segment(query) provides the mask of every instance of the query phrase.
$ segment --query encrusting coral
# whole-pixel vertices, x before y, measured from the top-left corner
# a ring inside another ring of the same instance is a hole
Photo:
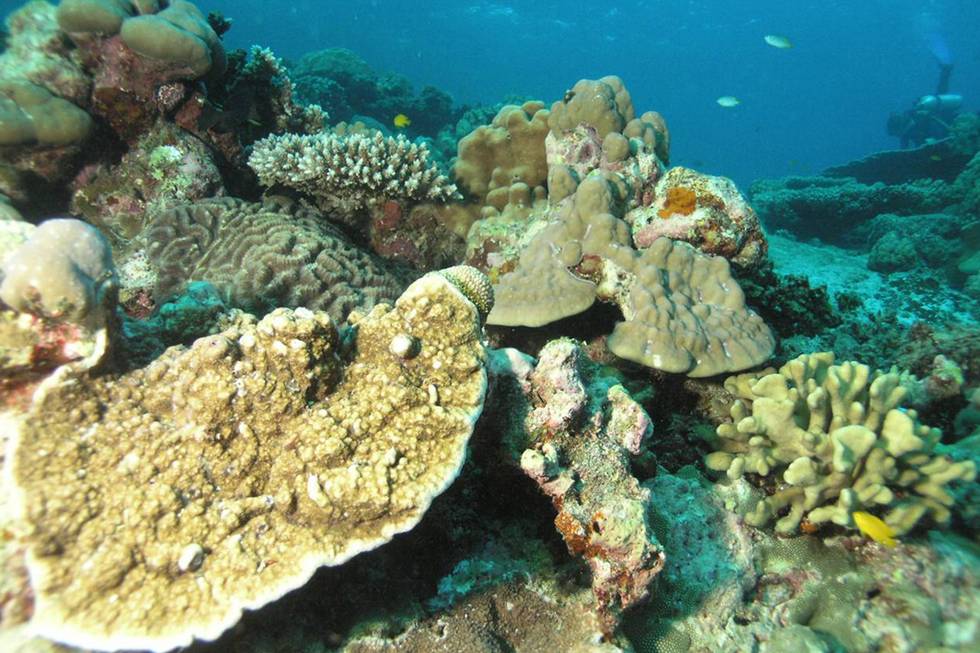
[[[459,473],[474,424],[482,409],[487,383],[478,309],[448,278],[433,272],[414,283],[396,302],[356,316],[350,360],[342,360],[337,331],[327,314],[280,308],[259,322],[245,315],[223,332],[168,351],[147,367],[122,375],[93,376],[63,367],[43,383],[30,410],[17,426],[10,470],[18,511],[27,524],[28,563],[36,597],[34,626],[45,638],[100,649],[145,648],[159,651],[190,644],[193,638],[213,639],[239,619],[243,610],[258,607],[305,583],[319,566],[339,564],[415,526],[432,501]],[[418,345],[396,355],[393,340],[410,338]]]
[[[527,379],[529,404],[524,428],[527,435],[520,461],[521,467],[551,498],[558,512],[554,522],[571,554],[585,558],[592,573],[592,586],[602,626],[608,636],[617,626],[623,610],[647,598],[650,584],[664,566],[664,553],[646,518],[652,495],[630,474],[630,455],[637,455],[653,427],[649,416],[614,377],[602,376],[599,366],[589,361],[582,347],[568,338],[552,341],[541,351],[538,363]]]
[[[941,432],[918,423],[916,412],[899,408],[906,394],[898,373],[873,372],[868,366],[852,362],[835,364],[832,352],[800,356],[779,369],[729,377],[724,386],[736,399],[730,409],[733,422],[720,425],[717,430],[719,451],[709,454],[705,461],[710,470],[723,471],[733,480],[748,474],[779,478],[776,491],[759,502],[745,518],[753,526],[763,526],[778,517],[774,530],[782,534],[796,533],[804,519],[814,525],[830,522],[854,529],[853,513],[857,511],[884,511],[884,520],[897,535],[909,532],[926,514],[939,524],[948,523],[954,499],[945,486],[955,480],[973,480],[977,472],[972,461],[955,462],[935,451]]]
[[[338,322],[344,321],[351,310],[369,308],[379,302],[394,300],[403,287],[402,283],[379,259],[359,249],[318,214],[283,198],[268,198],[262,203],[251,203],[231,198],[216,198],[170,209],[152,217],[140,238],[145,242],[147,255],[159,276],[156,291],[158,301],[176,295],[189,280],[207,280],[218,289],[229,306],[260,312],[279,307],[303,307],[326,311]]]
[[[410,143],[405,137],[385,137],[379,131],[372,136],[353,133],[342,137],[327,131],[312,135],[288,134],[268,137],[256,143],[248,162],[264,186],[283,185],[309,195],[321,210],[342,221],[358,221],[363,210],[386,200],[445,201],[454,197],[455,189],[429,160],[428,146]]]

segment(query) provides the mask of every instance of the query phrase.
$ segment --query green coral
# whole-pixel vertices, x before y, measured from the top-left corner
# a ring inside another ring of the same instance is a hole
[[[884,520],[898,535],[908,532],[926,515],[942,525],[949,521],[954,500],[946,485],[955,480],[974,480],[977,471],[972,461],[954,462],[944,455],[934,455],[941,431],[918,423],[916,411],[900,409],[905,393],[899,374],[874,372],[868,366],[853,362],[835,364],[832,352],[799,356],[776,372],[772,369],[727,378],[725,388],[736,397],[730,409],[732,421],[717,428],[719,450],[707,455],[705,463],[712,470],[726,472],[731,480],[750,474],[777,479],[777,490],[758,503],[745,519],[753,526],[763,526],[778,517],[775,528],[781,534],[795,533],[804,517],[812,524],[830,522],[854,529],[853,512],[884,510]]]

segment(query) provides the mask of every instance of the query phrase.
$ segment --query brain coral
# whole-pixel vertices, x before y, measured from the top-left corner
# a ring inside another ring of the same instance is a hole
[[[776,371],[772,369],[728,378],[724,385],[736,398],[731,408],[732,422],[717,427],[720,450],[706,456],[706,466],[736,479],[747,473],[778,477],[776,492],[759,502],[745,520],[759,527],[778,517],[775,528],[780,534],[795,533],[804,517],[812,524],[830,522],[854,529],[853,513],[857,511],[884,511],[884,520],[898,535],[909,531],[927,514],[940,524],[948,522],[954,499],[945,486],[955,479],[972,480],[977,472],[972,461],[955,462],[934,452],[941,433],[918,422],[916,412],[899,408],[906,392],[897,373],[874,372],[867,366],[852,362],[835,364],[832,352],[799,356]]]
[[[320,565],[337,565],[414,527],[433,500],[459,473],[473,426],[481,411],[487,383],[477,308],[448,280],[434,272],[413,283],[392,307],[384,304],[359,317],[351,361],[339,359],[337,330],[325,313],[280,308],[257,323],[248,315],[223,332],[197,341],[191,348],[173,347],[147,367],[121,375],[90,376],[63,367],[45,382],[14,437],[11,473],[18,512],[28,525],[28,561],[36,599],[34,625],[43,636],[74,645],[99,649],[144,648],[160,651],[190,644],[193,638],[213,639],[239,619],[243,609],[256,608],[305,583]],[[419,344],[407,357],[392,354],[391,342],[399,338],[412,338]]]
[[[379,302],[396,298],[402,287],[399,281],[380,260],[360,250],[318,215],[282,198],[271,198],[258,205],[231,198],[218,198],[178,207],[158,214],[149,223],[142,237],[146,242],[147,255],[157,268],[159,276],[158,293],[162,296],[175,295],[190,280],[206,280],[217,287],[228,305],[252,311],[266,311],[276,307],[302,307],[327,311],[334,320],[342,321],[353,308],[368,308]]]

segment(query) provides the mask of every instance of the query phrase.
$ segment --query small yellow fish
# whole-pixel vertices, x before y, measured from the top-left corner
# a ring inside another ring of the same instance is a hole
[[[740,104],[740,100],[733,96],[723,96],[716,99],[717,104],[723,107],[728,108],[737,106]]]
[[[394,126],[398,129],[403,129],[407,127],[411,124],[411,120],[407,115],[400,113],[393,118],[393,122]]]
[[[879,518],[869,513],[861,511],[856,511],[852,515],[857,528],[867,537],[889,548],[896,546],[897,542],[895,538],[895,534],[892,528]]]
[[[778,49],[788,49],[793,47],[793,43],[786,37],[781,35],[771,35],[764,35],[764,39],[767,44]]]

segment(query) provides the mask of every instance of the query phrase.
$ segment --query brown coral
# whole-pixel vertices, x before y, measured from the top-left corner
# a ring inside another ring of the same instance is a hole
[[[471,430],[481,409],[486,386],[478,311],[446,278],[433,273],[414,283],[392,307],[379,305],[357,323],[354,357],[345,367],[338,357],[338,335],[327,314],[279,309],[258,323],[248,316],[220,334],[201,339],[190,348],[172,348],[148,367],[119,376],[94,376],[64,367],[45,382],[15,436],[11,469],[19,515],[29,524],[28,561],[37,601],[33,625],[46,637],[83,647],[171,649],[197,638],[212,639],[238,620],[243,609],[257,607],[304,583],[319,565],[337,565],[415,526],[431,502],[459,474]],[[390,353],[391,340],[405,335],[421,343],[416,356],[408,359]]]
[[[340,232],[318,215],[282,198],[271,198],[258,205],[231,198],[219,198],[179,207],[161,213],[152,219],[142,237],[145,241],[147,254],[159,274],[158,294],[161,298],[175,294],[190,280],[206,280],[215,285],[230,305],[252,311],[266,311],[276,307],[302,307],[327,311],[336,321],[343,321],[351,310],[369,308],[377,303],[397,297],[403,285],[379,259],[357,248]]]

